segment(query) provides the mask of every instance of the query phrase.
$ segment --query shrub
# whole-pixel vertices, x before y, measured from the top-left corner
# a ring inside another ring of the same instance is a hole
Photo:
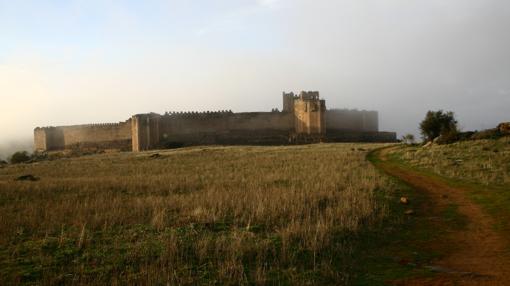
[[[492,129],[490,129],[479,131],[474,133],[471,137],[472,140],[491,139],[497,139],[501,137],[502,137],[502,135],[500,131],[496,128]]]
[[[171,141],[167,140],[164,140],[161,145],[162,148],[167,149],[174,149],[181,148],[185,146],[184,144],[180,142]]]
[[[27,151],[20,151],[16,152],[11,156],[10,161],[13,164],[23,163],[28,161],[31,160],[31,157]]]
[[[411,145],[416,143],[415,138],[416,137],[412,134],[407,134],[402,137],[402,141],[404,144]]]
[[[460,133],[456,130],[449,130],[447,131],[441,133],[441,134],[437,139],[436,143],[439,144],[450,144],[456,142],[460,140]]]
[[[461,141],[471,140],[473,135],[477,132],[471,131],[467,131],[465,132],[459,132],[458,135],[458,140]]]
[[[420,129],[424,139],[428,141],[431,141],[440,136],[443,135],[449,139],[455,138],[458,133],[457,122],[453,112],[444,112],[441,110],[437,111],[428,111],[424,120],[420,124]]]

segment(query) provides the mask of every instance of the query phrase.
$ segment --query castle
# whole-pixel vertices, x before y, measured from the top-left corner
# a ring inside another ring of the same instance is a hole
[[[378,112],[338,109],[326,109],[326,101],[319,98],[319,92],[302,92],[298,95],[292,93],[283,93],[283,110],[279,111],[234,113],[230,111],[206,112],[168,112],[162,115],[154,113],[138,114],[123,122],[114,123],[35,128],[34,133],[35,151],[50,151],[70,149],[116,149],[135,152],[154,149],[178,147],[182,146],[219,144],[224,145],[277,145],[322,142],[396,142],[396,134],[392,132],[378,132]]]

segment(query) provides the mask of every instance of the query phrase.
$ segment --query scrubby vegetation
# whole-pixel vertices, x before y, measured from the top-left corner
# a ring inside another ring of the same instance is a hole
[[[424,119],[420,124],[419,127],[422,137],[425,142],[433,142],[441,145],[444,144],[450,144],[461,141],[491,139],[495,140],[510,135],[510,123],[506,122],[500,124],[495,128],[478,131],[467,131],[461,132],[458,127],[458,122],[455,117],[455,114],[451,111],[445,112],[442,110],[437,111],[428,111]],[[414,136],[409,134],[402,137],[402,142],[408,144],[414,141]]]
[[[52,284],[64,283],[83,284],[293,284],[350,284],[359,277],[356,267],[371,259],[374,252],[366,245],[384,241],[385,235],[370,240],[366,234],[379,228],[391,215],[389,200],[398,201],[392,196],[397,188],[395,184],[375,170],[365,159],[366,151],[381,145],[321,144],[306,146],[282,147],[239,147],[191,148],[139,154],[127,153],[105,154],[11,166],[0,170],[0,284],[23,283]],[[17,176],[31,174],[41,179],[36,182],[16,181]]]
[[[443,143],[450,143],[457,140],[458,129],[457,124],[454,113],[450,111],[446,112],[440,111],[428,111],[424,119],[420,124],[420,130],[423,136],[424,140],[431,141],[437,138]]]
[[[471,201],[481,207],[485,213],[491,216],[494,222],[493,228],[506,238],[510,237],[510,136],[497,139],[472,140],[446,145],[432,145],[428,147],[401,147],[393,152],[393,158],[408,168],[412,168],[421,173],[436,177],[439,175],[442,180],[466,190],[465,194]]]
[[[403,136],[402,137],[401,142],[405,144],[410,145],[416,144],[415,136],[412,134],[407,134]]]
[[[496,140],[487,140],[465,141],[447,145],[433,145],[427,148],[417,147],[410,147],[401,149],[395,153],[402,159],[413,166],[433,171],[433,172],[450,178],[470,181],[487,185],[510,185],[510,137],[503,137]]]
[[[10,157],[10,161],[12,164],[16,164],[23,163],[27,162],[31,160],[31,155],[26,151],[17,151],[19,152],[16,152]]]

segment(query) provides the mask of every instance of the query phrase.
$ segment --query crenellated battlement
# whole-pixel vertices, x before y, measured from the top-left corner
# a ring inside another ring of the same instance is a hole
[[[299,99],[299,95],[294,94],[294,92],[290,92],[290,93],[283,92],[283,96],[286,97],[294,99]]]
[[[104,127],[120,127],[127,124],[130,124],[131,119],[127,119],[129,120],[119,122],[117,123],[100,123],[82,124],[78,125],[58,126],[54,126],[36,127],[35,130],[49,130],[57,128],[83,128]]]
[[[215,118],[233,115],[234,113],[230,110],[221,110],[217,111],[187,111],[171,112],[167,112],[162,116],[169,119],[202,119]]]
[[[317,91],[301,91],[298,97],[297,98],[301,100],[319,100],[320,98],[319,92]]]
[[[220,116],[230,115],[235,114],[230,110],[220,110],[218,111],[173,111],[165,112],[163,116],[165,117],[178,118],[205,118],[213,116],[213,117]]]

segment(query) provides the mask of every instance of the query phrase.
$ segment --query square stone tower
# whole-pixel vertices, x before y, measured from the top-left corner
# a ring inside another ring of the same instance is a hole
[[[283,92],[283,107],[282,111],[285,112],[294,112],[294,101],[299,97],[292,92],[289,93]]]
[[[326,129],[325,120],[326,107],[325,100],[320,99],[318,91],[307,91],[309,92],[302,91],[298,97],[293,100],[295,123],[295,132],[298,134],[325,134]]]
[[[148,150],[153,149],[159,147],[160,140],[159,127],[160,115],[153,113],[147,114],[140,114],[132,116],[131,124],[132,144],[132,151],[136,152]]]

